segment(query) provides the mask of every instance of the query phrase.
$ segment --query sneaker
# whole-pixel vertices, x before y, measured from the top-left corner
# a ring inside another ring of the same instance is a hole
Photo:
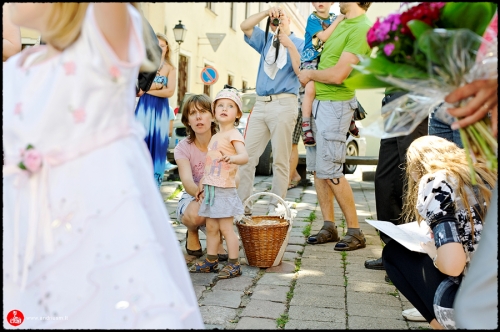
[[[219,270],[218,265],[218,261],[211,262],[207,259],[205,257],[205,260],[201,262],[198,262],[192,266],[189,270],[189,272],[194,273],[203,273],[218,272]]]
[[[312,131],[313,130],[308,130],[304,132],[303,133],[303,140],[304,146],[315,146],[316,144]]]
[[[427,322],[426,320],[416,308],[412,308],[410,309],[404,310],[402,313],[402,315],[406,320],[416,322]]]
[[[351,120],[350,126],[349,129],[349,135],[350,133],[353,137],[357,138],[361,137],[359,135],[359,130],[356,125],[354,120]]]
[[[224,267],[218,274],[218,278],[221,279],[226,279],[236,277],[242,274],[239,261],[236,263],[227,263]]]

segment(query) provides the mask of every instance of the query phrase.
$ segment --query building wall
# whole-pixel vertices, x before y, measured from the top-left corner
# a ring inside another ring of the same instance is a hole
[[[228,75],[233,76],[233,87],[242,88],[243,81],[247,81],[247,87],[255,88],[256,77],[259,61],[259,54],[244,42],[244,36],[239,26],[246,17],[269,8],[274,5],[278,4],[287,11],[291,19],[291,30],[298,36],[303,38],[307,17],[313,9],[310,2],[272,2],[268,3],[262,2],[239,3],[221,2],[211,2],[211,9],[207,8],[207,2],[180,2],[166,3],[150,2],[141,4],[141,9],[155,31],[165,33],[172,48],[172,61],[177,67],[179,53],[188,58],[188,74],[187,91],[193,93],[203,93],[204,87],[200,76],[203,68],[207,65],[213,66],[217,71],[219,75],[218,81],[210,87],[210,94],[212,98],[228,81]],[[375,90],[360,90],[356,92],[361,103],[369,115],[362,123],[365,126],[379,117],[383,89]],[[367,13],[372,23],[380,16],[385,16],[399,8],[400,3],[385,2],[372,4]],[[174,38],[173,29],[180,19],[187,29],[185,40],[179,47]],[[216,51],[213,50],[205,33],[226,33],[224,38]],[[38,33],[32,30],[21,28],[23,44],[34,44],[38,39]],[[367,138],[367,155],[378,155],[379,138]],[[173,106],[178,106],[177,93],[170,100]],[[338,3],[331,6],[334,13],[339,14]],[[233,25],[230,26],[230,11],[233,3]],[[260,28],[265,29],[266,19],[260,22]]]

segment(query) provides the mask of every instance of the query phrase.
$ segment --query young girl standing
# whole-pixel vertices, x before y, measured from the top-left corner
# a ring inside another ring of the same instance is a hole
[[[15,317],[21,328],[98,329],[203,329],[203,322],[182,253],[160,194],[151,175],[152,163],[144,142],[144,130],[134,117],[135,85],[141,63],[146,70],[156,69],[145,58],[145,46],[142,34],[143,24],[140,13],[129,3],[10,3],[12,23],[39,31],[47,44],[28,48],[8,59],[3,68],[3,144],[5,155],[3,174],[3,290],[4,317]],[[26,317],[52,317],[50,320],[21,320],[20,312]],[[7,318],[3,325],[12,329]]]
[[[231,88],[225,88],[217,94],[212,105],[212,111],[219,126],[219,132],[212,137],[209,144],[205,165],[204,175],[199,185],[199,191],[196,196],[200,203],[199,215],[206,217],[207,245],[207,256],[205,260],[192,266],[190,272],[218,272],[218,258],[217,253],[219,242],[219,230],[225,238],[228,250],[229,259],[225,267],[219,272],[218,277],[222,279],[236,277],[242,274],[238,258],[239,250],[239,241],[233,226],[233,217],[244,213],[242,203],[237,193],[235,180],[239,165],[247,164],[248,156],[245,148],[243,136],[236,128],[242,115],[242,101],[236,90]]]

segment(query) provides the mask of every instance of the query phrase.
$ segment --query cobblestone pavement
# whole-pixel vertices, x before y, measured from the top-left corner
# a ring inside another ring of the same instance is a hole
[[[362,181],[362,171],[374,171],[374,166],[359,166],[354,174],[346,176],[353,190],[359,223],[367,241],[366,248],[342,253],[333,250],[335,243],[308,245],[304,233],[316,234],[324,224],[313,183],[288,190],[286,199],[297,212],[282,263],[278,267],[260,268],[247,265],[243,250],[239,250],[242,267],[242,276],[233,279],[217,280],[217,273],[190,274],[203,318],[207,329],[401,329],[430,329],[429,324],[405,321],[400,312],[413,306],[392,285],[384,281],[385,271],[371,270],[364,268],[365,259],[379,258],[383,247],[375,228],[365,222],[365,218],[376,218],[374,190],[374,182]],[[195,257],[187,254],[184,247],[186,227],[175,222],[175,212],[180,195],[181,181],[164,181],[161,190],[188,267],[196,261]],[[267,176],[255,176],[254,193],[270,191],[272,177]],[[347,231],[339,205],[335,201],[335,218],[339,233]],[[270,196],[264,196],[255,203],[253,211],[265,211]],[[206,248],[205,235],[200,231],[201,247]]]

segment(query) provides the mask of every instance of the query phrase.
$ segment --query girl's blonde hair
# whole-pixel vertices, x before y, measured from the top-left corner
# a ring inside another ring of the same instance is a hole
[[[164,59],[165,61],[166,62],[173,67],[174,67],[170,57],[171,57],[171,50],[170,45],[165,34],[158,32],[156,32],[156,34],[157,38],[162,40],[166,43],[167,47],[167,48]]]
[[[184,125],[186,129],[187,139],[189,143],[193,143],[195,138],[195,133],[192,129],[189,124],[189,114],[192,108],[200,109],[201,110],[205,110],[211,113],[212,101],[207,95],[203,94],[189,96],[182,107],[181,121]],[[213,137],[217,132],[217,125],[213,120],[211,123],[211,133]]]
[[[431,135],[427,135],[419,138],[413,141],[409,147],[406,154],[406,167],[405,200],[403,208],[403,217],[406,222],[410,222],[416,220],[419,222],[423,219],[419,214],[416,208],[417,204],[419,181],[426,174],[433,173],[437,171],[444,170],[448,174],[454,176],[458,181],[456,189],[455,187],[457,197],[460,197],[464,205],[468,212],[471,223],[472,231],[474,228],[472,217],[471,207],[467,196],[466,187],[471,188],[470,192],[474,192],[471,179],[471,175],[464,149],[459,148],[456,144],[445,139]],[[474,169],[476,172],[477,191],[479,195],[475,198],[479,204],[479,211],[476,211],[483,221],[486,213],[483,203],[484,201],[488,207],[491,199],[491,190],[494,186],[497,178],[497,173],[488,169],[485,161],[479,159],[477,163],[474,163]],[[414,175],[418,180],[413,179]]]
[[[75,42],[80,35],[82,25],[89,3],[59,2],[52,4],[51,12],[48,16],[47,28],[42,39],[47,43],[59,50],[63,50]],[[149,26],[140,9],[140,3],[135,2],[131,4],[141,13],[143,28],[143,36],[145,44],[147,50],[151,49],[157,44],[157,40],[153,40],[149,33]],[[146,58],[142,64],[140,70],[148,72],[155,71],[158,67],[154,64],[159,62],[155,51],[151,52],[152,59]]]

